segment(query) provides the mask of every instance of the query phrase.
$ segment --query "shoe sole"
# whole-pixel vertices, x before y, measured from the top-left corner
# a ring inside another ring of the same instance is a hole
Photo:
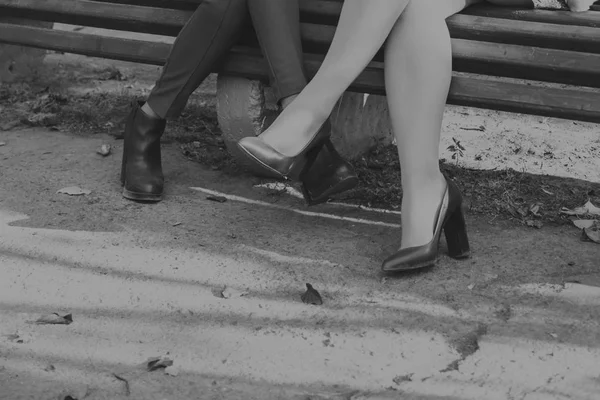
[[[157,194],[139,193],[130,191],[124,188],[122,194],[124,198],[135,201],[146,202],[160,202],[162,199],[162,194]]]
[[[259,166],[266,172],[264,173],[271,176],[273,175],[282,179],[288,180],[288,178],[280,172],[274,169],[260,160],[238,143],[237,146],[240,151],[251,161],[253,162],[253,167]]]

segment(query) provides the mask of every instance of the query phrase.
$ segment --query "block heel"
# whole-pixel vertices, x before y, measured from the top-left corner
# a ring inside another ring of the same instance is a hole
[[[466,226],[463,210],[460,204],[455,211],[450,214],[444,226],[444,232],[447,244],[449,256],[456,259],[462,259],[470,257],[470,248]]]

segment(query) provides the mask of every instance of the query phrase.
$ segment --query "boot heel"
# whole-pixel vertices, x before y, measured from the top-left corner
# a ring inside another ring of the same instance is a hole
[[[320,152],[325,145],[327,141],[323,141],[318,143],[311,149],[306,153],[304,165],[300,169],[300,170],[295,179],[301,181],[305,178],[308,172],[314,164]]]
[[[126,169],[126,155],[125,148],[123,151],[122,162],[120,179],[121,183],[121,187],[125,185]]]
[[[470,248],[463,211],[461,206],[458,206],[456,210],[449,216],[444,226],[444,232],[446,239],[448,248],[449,256],[458,259],[466,258],[470,256]]]

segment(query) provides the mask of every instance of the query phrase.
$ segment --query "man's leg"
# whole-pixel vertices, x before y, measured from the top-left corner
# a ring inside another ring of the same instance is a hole
[[[307,82],[303,64],[303,53],[301,44],[299,10],[298,0],[248,0],[248,6],[255,31],[265,58],[268,64],[272,84],[281,107],[285,109],[302,90],[306,86]],[[330,142],[320,153],[302,183],[303,194],[309,204],[317,204],[328,200],[331,195],[350,189],[359,182],[352,166],[341,158]]]
[[[174,44],[167,62],[160,77],[145,104],[135,104],[127,122],[124,135],[124,147],[121,180],[124,187],[123,196],[129,199],[143,201],[161,201],[164,183],[161,163],[160,140],[166,125],[166,118],[177,116],[185,106],[189,97],[210,73],[235,42],[248,17],[248,13],[246,0],[204,0],[199,6],[181,32]]]

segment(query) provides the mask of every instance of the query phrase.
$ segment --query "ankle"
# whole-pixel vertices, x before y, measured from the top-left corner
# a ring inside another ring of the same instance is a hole
[[[441,190],[446,187],[446,180],[443,174],[439,171],[426,174],[421,173],[402,175],[402,187],[404,192],[419,191]]]

